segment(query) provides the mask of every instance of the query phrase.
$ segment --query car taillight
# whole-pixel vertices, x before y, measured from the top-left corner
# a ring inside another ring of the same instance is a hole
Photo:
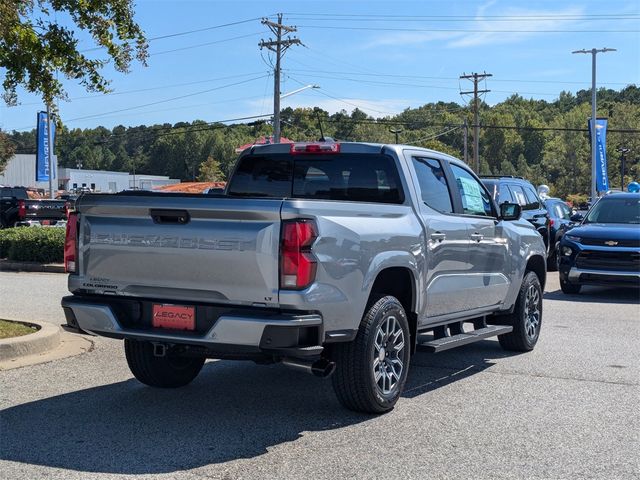
[[[282,227],[281,250],[280,281],[280,289],[286,289],[299,290],[308,287],[315,279],[317,262],[311,251],[312,244],[318,236],[315,224],[309,220],[284,221]]]
[[[550,227],[553,227],[555,223],[555,220],[554,219],[550,219],[549,224]]]
[[[26,216],[26,204],[24,200],[19,200],[18,205],[18,219],[20,220],[24,220]]]
[[[340,144],[331,142],[332,143],[292,143],[290,149],[290,154],[335,154],[340,153]]]
[[[69,212],[66,228],[66,233],[64,249],[64,259],[65,271],[68,273],[75,273],[77,265],[77,247],[78,225],[78,212]]]

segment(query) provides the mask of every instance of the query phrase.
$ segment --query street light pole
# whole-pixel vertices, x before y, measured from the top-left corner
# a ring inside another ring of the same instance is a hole
[[[620,170],[621,180],[621,191],[624,191],[624,181],[625,167],[626,159],[625,155],[630,152],[630,149],[621,146],[617,148],[617,153],[618,151],[621,155],[621,166]]]
[[[616,51],[616,49],[608,48],[596,49],[594,48],[590,50],[581,50],[573,51],[572,54],[580,53],[592,55],[592,97],[591,101],[592,105],[591,126],[591,172],[592,176],[591,181],[591,201],[594,203],[597,195],[596,180],[596,160],[597,156],[596,143],[596,74],[596,57],[597,53],[604,53],[612,51]]]

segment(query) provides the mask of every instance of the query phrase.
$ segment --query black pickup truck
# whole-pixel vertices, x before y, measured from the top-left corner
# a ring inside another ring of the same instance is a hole
[[[48,200],[30,199],[25,187],[6,187],[2,186],[0,189],[0,228],[5,228],[19,226],[64,226],[66,223],[66,201],[62,200]]]

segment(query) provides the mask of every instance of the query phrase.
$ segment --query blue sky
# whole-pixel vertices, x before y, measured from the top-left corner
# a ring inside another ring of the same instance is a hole
[[[461,102],[460,90],[470,90],[472,83],[457,78],[464,73],[485,71],[494,74],[486,83],[488,104],[496,104],[515,92],[527,97],[553,100],[561,90],[575,91],[591,87],[591,55],[571,55],[571,50],[610,47],[619,51],[598,56],[598,85],[618,89],[631,83],[640,85],[640,3],[634,0],[528,1],[377,1],[155,1],[138,1],[136,18],[149,38],[202,29],[203,31],[150,41],[148,68],[134,62],[130,74],[120,74],[107,67],[104,72],[112,81],[113,95],[90,94],[70,81],[66,82],[70,101],[58,104],[64,122],[69,128],[109,127],[197,120],[214,121],[266,114],[272,110],[273,79],[267,50],[261,53],[257,43],[272,36],[258,18],[284,12],[286,24],[299,26],[296,35],[305,45],[290,48],[284,58],[283,94],[312,83],[321,86],[283,99],[283,106],[300,107],[319,106],[331,112],[358,107],[377,118],[437,100]],[[36,96],[19,92],[19,107],[0,106],[0,129],[23,130],[35,125],[36,112],[44,107]],[[80,32],[81,47],[92,48],[91,40]],[[209,28],[232,22],[244,22],[227,27]]]

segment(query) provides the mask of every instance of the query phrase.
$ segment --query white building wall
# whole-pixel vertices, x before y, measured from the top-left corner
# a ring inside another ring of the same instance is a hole
[[[86,187],[98,192],[116,192],[129,189],[145,189],[149,190],[159,186],[178,183],[178,179],[172,179],[167,176],[151,175],[131,175],[126,172],[118,172],[95,170],[88,170],[69,168],[58,168],[57,177],[54,181],[54,187],[63,190],[72,190]],[[32,187],[48,190],[49,186],[48,182],[35,182],[35,169],[36,158],[35,154],[18,154],[10,159],[3,173],[0,177],[0,185]]]

